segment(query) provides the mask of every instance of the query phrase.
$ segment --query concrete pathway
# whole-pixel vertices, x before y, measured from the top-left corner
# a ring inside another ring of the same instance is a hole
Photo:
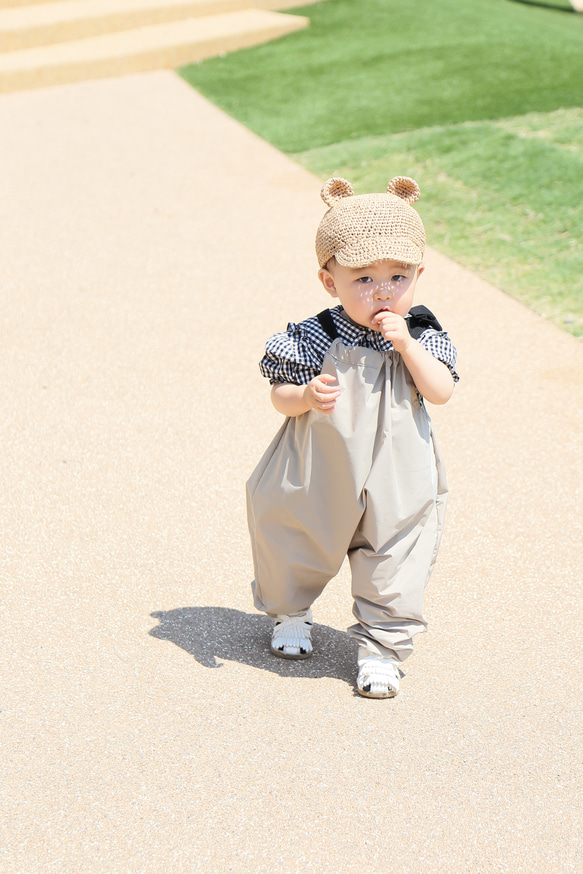
[[[4,93],[161,69],[173,69],[227,52],[252,46],[280,37],[308,26],[309,18],[270,10],[311,4],[315,0],[70,0],[38,3],[33,0],[0,0],[0,93]]]
[[[174,872],[579,872],[583,870],[581,803],[583,346],[449,260],[431,251],[417,299],[435,310],[459,346],[461,381],[451,402],[433,415],[450,474],[451,499],[447,533],[426,603],[431,632],[419,638],[398,698],[391,702],[363,699],[354,694],[355,652],[344,630],[351,621],[348,575],[344,569],[316,605],[316,655],[307,663],[283,662],[266,653],[270,623],[252,609],[249,586],[252,575],[244,509],[244,483],[279,423],[256,365],[267,335],[327,304],[316,278],[313,238],[322,210],[319,181],[214,108],[171,72],[160,72],[0,97],[1,462],[0,487],[2,626],[0,867],[4,874]]]

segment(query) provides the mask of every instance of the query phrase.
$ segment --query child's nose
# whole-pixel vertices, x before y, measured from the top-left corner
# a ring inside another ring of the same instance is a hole
[[[393,296],[393,291],[391,283],[387,282],[383,282],[378,284],[377,291],[377,296],[382,299],[391,299]]]

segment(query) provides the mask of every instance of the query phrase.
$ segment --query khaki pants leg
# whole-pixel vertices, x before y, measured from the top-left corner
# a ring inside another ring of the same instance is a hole
[[[247,511],[255,573],[252,589],[256,608],[271,615],[296,613],[307,610],[340,569],[363,510],[343,439],[323,415],[305,414],[293,419],[288,419],[276,437],[247,484]]]
[[[420,512],[416,520],[412,520],[411,527],[402,534],[388,541],[376,551],[366,537],[363,530],[359,529],[349,552],[352,575],[352,588],[354,600],[353,613],[358,622],[348,632],[372,653],[404,661],[412,652],[414,635],[425,630],[427,624],[423,614],[423,598],[437,537],[437,513],[433,505]]]
[[[349,549],[349,558],[352,571],[353,613],[358,622],[348,630],[350,635],[374,654],[403,661],[413,652],[413,636],[426,630],[427,623],[423,613],[424,591],[434,568],[443,530],[447,497],[447,483],[440,453],[431,433],[432,470],[407,473],[396,468],[390,483],[378,479],[373,468],[367,490],[367,507]]]

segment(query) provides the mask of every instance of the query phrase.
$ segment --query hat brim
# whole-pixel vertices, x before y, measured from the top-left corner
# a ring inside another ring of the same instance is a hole
[[[334,254],[338,265],[356,268],[364,267],[377,261],[388,260],[393,260],[404,264],[419,265],[423,259],[424,249],[414,244],[409,238],[387,237],[379,237],[371,240],[359,241],[357,245],[346,244]]]

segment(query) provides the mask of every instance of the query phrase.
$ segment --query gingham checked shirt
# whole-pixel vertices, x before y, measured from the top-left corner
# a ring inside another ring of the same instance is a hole
[[[331,340],[316,315],[297,324],[289,322],[286,332],[276,333],[267,341],[265,354],[259,365],[262,375],[270,379],[270,383],[291,383],[303,386],[320,374],[326,353],[331,344]],[[392,349],[392,343],[384,339],[380,333],[356,324],[345,313],[342,306],[335,306],[330,312],[340,338],[346,347],[363,347],[385,352]],[[446,331],[427,327],[417,339],[424,348],[448,367],[456,383],[460,379],[455,369],[457,352]]]

